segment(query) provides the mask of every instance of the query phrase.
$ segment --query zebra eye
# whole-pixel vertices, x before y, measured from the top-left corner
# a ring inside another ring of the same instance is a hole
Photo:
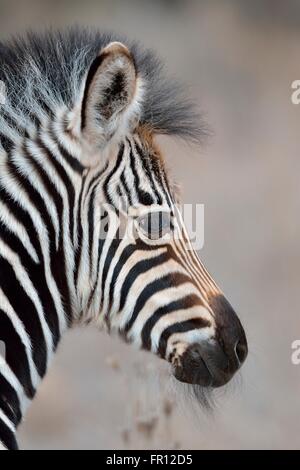
[[[171,218],[170,213],[166,212],[151,212],[138,218],[138,224],[140,228],[146,235],[149,239],[154,240],[161,238],[168,233],[173,230],[173,226]]]

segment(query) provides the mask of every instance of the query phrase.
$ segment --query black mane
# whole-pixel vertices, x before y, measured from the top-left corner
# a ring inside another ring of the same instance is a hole
[[[185,138],[186,140],[199,141],[206,134],[205,127],[190,101],[185,99],[180,86],[165,76],[161,62],[151,50],[141,48],[138,43],[129,41],[125,38],[112,33],[103,34],[98,31],[78,28],[72,28],[63,32],[48,31],[42,34],[36,33],[29,33],[24,37],[18,37],[6,42],[0,42],[0,78],[6,85],[9,108],[21,114],[25,117],[31,114],[32,108],[39,103],[46,101],[39,95],[44,95],[44,87],[51,102],[63,103],[71,108],[75,99],[74,91],[78,88],[91,63],[100,50],[111,41],[123,41],[133,53],[138,71],[145,81],[146,85],[146,90],[142,112],[141,123],[150,125],[156,132]],[[6,112],[4,107],[0,106],[0,115]]]

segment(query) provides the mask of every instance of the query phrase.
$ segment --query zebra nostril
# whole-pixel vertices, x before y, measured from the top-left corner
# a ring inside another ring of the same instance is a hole
[[[240,340],[238,340],[235,346],[235,353],[238,359],[240,365],[244,362],[247,356],[248,351],[247,344],[244,342]]]

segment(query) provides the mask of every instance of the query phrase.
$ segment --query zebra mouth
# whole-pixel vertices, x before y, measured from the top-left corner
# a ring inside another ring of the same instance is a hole
[[[211,387],[213,380],[212,376],[206,364],[202,358],[199,358],[196,364],[193,364],[191,360],[188,365],[186,364],[180,366],[174,367],[173,372],[174,376],[178,381],[189,384],[198,385],[205,387]]]
[[[211,351],[207,355],[207,348],[198,344],[194,344],[189,346],[182,356],[181,358],[180,365],[173,366],[173,372],[174,376],[178,381],[194,385],[199,385],[203,387],[211,387],[215,388],[225,385],[231,378],[233,374],[229,371],[228,364],[228,360],[226,356],[220,348],[217,349],[213,355]]]

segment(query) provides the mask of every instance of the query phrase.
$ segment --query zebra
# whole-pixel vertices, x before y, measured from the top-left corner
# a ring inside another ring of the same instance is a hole
[[[244,330],[235,312],[192,248],[178,204],[178,193],[176,185],[166,168],[165,159],[156,139],[157,135],[167,135],[199,142],[206,133],[204,125],[180,87],[166,76],[161,62],[153,52],[119,35],[76,27],[63,31],[34,32],[0,43],[0,80],[7,90],[0,109],[0,339],[5,346],[5,357],[0,355],[0,443],[2,449],[17,450],[16,431],[46,372],[63,334],[73,326],[93,322],[110,334],[117,333],[126,342],[148,351],[169,362],[177,380],[202,389],[220,387],[229,381],[245,360],[248,348]]]

